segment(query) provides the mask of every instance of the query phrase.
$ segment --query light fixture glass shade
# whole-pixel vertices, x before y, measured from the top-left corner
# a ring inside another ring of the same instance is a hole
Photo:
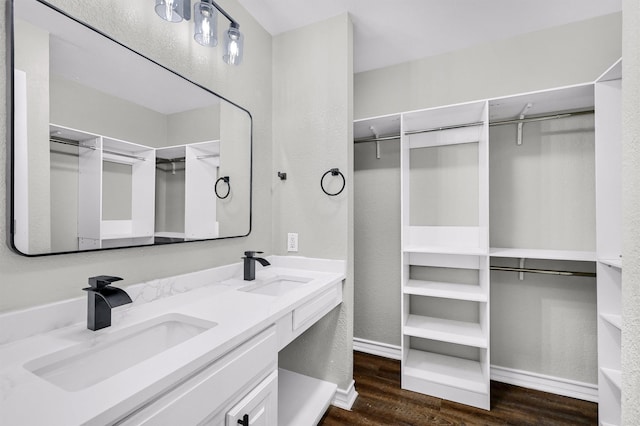
[[[242,62],[243,54],[244,35],[239,30],[239,25],[232,23],[229,28],[224,34],[223,42],[224,46],[223,60],[228,64],[234,65],[238,65]]]
[[[213,5],[207,2],[197,2],[194,6],[194,39],[201,45],[211,47],[216,46],[218,42],[217,35],[217,10]]]
[[[156,13],[163,19],[170,22],[181,22],[183,19],[183,0],[156,0],[156,4],[155,9]]]

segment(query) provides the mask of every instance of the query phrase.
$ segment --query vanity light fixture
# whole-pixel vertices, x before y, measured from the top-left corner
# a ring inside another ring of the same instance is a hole
[[[243,54],[244,35],[239,30],[239,23],[235,20],[213,0],[203,0],[195,3],[193,8],[194,28],[194,40],[201,45],[209,47],[214,47],[218,44],[217,29],[217,25],[218,11],[230,22],[229,28],[223,33],[223,59],[227,64],[234,65],[238,65],[242,62]],[[191,0],[156,0],[155,11],[161,18],[169,22],[180,22],[183,20],[190,20]]]
[[[155,11],[161,18],[169,22],[173,22],[175,23],[180,22],[184,19],[189,20],[190,16],[190,0],[156,0]]]

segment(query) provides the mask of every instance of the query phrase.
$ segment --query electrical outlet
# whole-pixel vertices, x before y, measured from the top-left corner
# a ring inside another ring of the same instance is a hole
[[[298,250],[298,233],[288,233],[287,240],[287,251],[290,252],[297,252]]]

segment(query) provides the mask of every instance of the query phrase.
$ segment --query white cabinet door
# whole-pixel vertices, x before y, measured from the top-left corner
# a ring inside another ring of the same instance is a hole
[[[226,418],[226,426],[277,426],[277,392],[278,388],[277,381],[277,371],[273,371],[269,376],[258,385],[245,397],[228,412]]]
[[[277,367],[277,354],[275,328],[271,327],[243,344],[207,367],[203,371],[161,396],[153,402],[122,421],[117,425],[156,426],[175,425],[222,424],[226,408],[241,396],[253,393],[251,386],[268,372]],[[203,419],[214,419],[208,421]],[[277,398],[275,403],[277,408]]]

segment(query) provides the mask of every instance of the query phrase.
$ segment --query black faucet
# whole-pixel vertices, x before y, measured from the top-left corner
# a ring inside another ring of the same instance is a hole
[[[132,302],[130,296],[122,289],[110,286],[112,282],[123,280],[119,277],[102,275],[100,276],[91,277],[87,280],[90,286],[82,289],[88,292],[88,305],[87,328],[94,331],[111,326],[111,309]]]
[[[260,257],[253,257],[257,254],[261,254],[264,252],[258,251],[244,251],[245,256],[243,257],[244,261],[244,280],[250,281],[255,280],[255,261],[259,262],[263,266],[267,266],[271,264],[265,259]]]

